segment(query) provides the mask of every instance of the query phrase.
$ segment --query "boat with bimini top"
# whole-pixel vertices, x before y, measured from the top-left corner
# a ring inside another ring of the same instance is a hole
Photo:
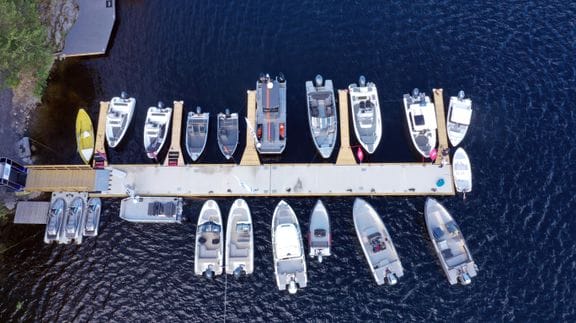
[[[355,134],[357,139],[364,149],[370,154],[374,153],[380,143],[382,134],[382,122],[377,89],[374,83],[368,82],[367,84],[365,76],[359,76],[359,84],[353,83],[348,86],[351,106],[351,111]]]
[[[297,217],[292,209],[286,202],[281,200],[275,208],[272,220],[272,244],[276,282],[279,290],[287,290],[291,294],[297,293],[298,288],[305,288],[307,284],[307,271],[301,232]]]
[[[465,136],[468,130],[470,124],[472,112],[472,103],[471,99],[465,97],[465,92],[460,90],[457,97],[454,96],[450,97],[447,119],[447,132],[449,140],[454,147],[458,146]]]
[[[429,197],[426,201],[425,206],[425,220],[428,232],[436,253],[443,269],[451,285],[459,283],[463,285],[467,285],[471,283],[471,279],[477,275],[478,268],[474,261],[461,232],[458,226],[452,217],[444,207],[434,199]]]
[[[221,275],[223,271],[223,263],[224,245],[222,227],[222,219],[220,210],[215,200],[207,200],[204,204],[200,212],[197,225],[196,236],[195,252],[194,271],[196,275],[203,275],[207,278],[211,279],[216,275]]]
[[[286,146],[286,116],[287,112],[286,103],[286,80],[281,72],[277,77],[273,79],[267,74],[261,74],[256,84],[256,133],[257,139],[256,148],[260,154],[279,154],[283,152]]]
[[[406,119],[410,138],[415,148],[422,157],[426,158],[430,158],[432,150],[436,148],[437,140],[437,135],[436,131],[437,127],[435,107],[429,97],[419,91],[416,87],[411,94],[404,94],[403,101]]]
[[[218,144],[220,150],[227,160],[233,157],[233,155],[237,147],[239,138],[239,128],[238,113],[230,113],[229,109],[225,109],[225,113],[219,113],[217,117],[217,122]]]
[[[364,199],[356,198],[353,207],[353,218],[356,232],[361,246],[369,265],[371,271],[377,284],[381,285],[385,283],[389,285],[395,285],[400,277],[404,276],[403,268],[396,250],[388,231],[386,227],[376,211]]]
[[[144,145],[147,156],[151,159],[157,159],[158,156],[166,140],[168,134],[172,113],[172,108],[169,107],[165,108],[162,102],[158,102],[158,107],[150,107],[147,112],[147,115],[144,127]]]
[[[113,97],[110,102],[106,116],[105,136],[109,147],[113,148],[117,147],[124,137],[129,127],[134,114],[135,106],[136,102],[135,98],[128,98],[127,92],[122,92],[120,97]]]
[[[185,142],[187,153],[191,157],[192,161],[196,161],[204,151],[206,144],[208,135],[209,123],[209,113],[207,112],[202,113],[201,107],[197,106],[195,112],[192,111],[188,113],[187,118],[186,135]]]
[[[316,75],[314,82],[310,81],[306,81],[307,103],[308,118],[310,131],[316,148],[323,158],[329,158],[334,149],[337,136],[338,122],[337,118],[335,98],[332,80],[323,80],[322,75]]]
[[[252,274],[254,269],[254,249],[253,226],[250,210],[245,200],[241,199],[237,199],[233,203],[228,216],[226,231],[225,274],[232,274],[237,278],[246,275]]]

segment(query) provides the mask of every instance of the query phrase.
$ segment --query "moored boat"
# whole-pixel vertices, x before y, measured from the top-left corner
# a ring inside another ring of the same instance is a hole
[[[196,235],[195,254],[194,271],[196,275],[203,275],[208,278],[212,278],[216,275],[221,275],[223,270],[223,260],[224,246],[222,228],[222,219],[220,210],[215,200],[207,200],[204,204],[201,210],[198,221]]]
[[[135,98],[128,98],[127,92],[122,92],[120,97],[113,97],[110,102],[106,117],[105,137],[109,147],[113,148],[117,147],[124,137],[130,125],[134,113],[136,101]]]
[[[323,158],[329,158],[333,151],[336,142],[338,125],[333,84],[331,80],[324,80],[320,74],[315,77],[314,84],[311,80],[306,82],[307,102],[307,106],[309,126],[314,143],[318,151]]]
[[[98,230],[100,218],[101,210],[101,202],[100,198],[97,197],[88,199],[86,214],[83,223],[83,236],[98,236]]]
[[[67,211],[64,223],[60,236],[59,243],[68,243],[73,241],[77,244],[80,244],[82,241],[82,224],[85,208],[85,203],[82,197],[77,196],[71,201]]]
[[[95,142],[94,132],[92,122],[89,116],[85,110],[82,107],[78,112],[76,120],[76,130],[77,150],[82,160],[87,164],[89,163],[91,159],[94,152],[94,148]]]
[[[144,197],[135,196],[126,198],[121,201],[120,212],[120,218],[130,222],[145,223],[180,223],[182,215],[183,206],[182,198],[172,197]]]
[[[279,154],[283,152],[286,146],[287,133],[286,132],[286,116],[287,112],[286,103],[286,81],[281,72],[274,80],[267,74],[262,74],[259,78],[256,85],[256,133],[257,139],[256,148],[260,154]]]
[[[308,255],[312,258],[317,257],[319,263],[321,263],[324,257],[331,255],[331,234],[329,217],[328,213],[321,200],[318,200],[310,216],[308,237],[310,250]]]
[[[58,240],[60,231],[63,223],[66,209],[66,201],[62,198],[57,198],[51,203],[47,217],[44,239],[44,243],[50,243]]]
[[[162,102],[158,102],[158,107],[150,107],[148,110],[144,128],[144,145],[148,158],[157,159],[158,156],[166,140],[169,130],[172,113],[172,107],[164,108]]]
[[[371,271],[377,284],[381,285],[385,283],[389,285],[395,285],[399,278],[403,276],[403,268],[394,245],[386,227],[376,211],[372,207],[372,206],[362,199],[356,198],[353,208],[353,216],[355,229],[363,251],[368,262]]]
[[[226,231],[226,239],[225,268],[226,274],[233,274],[236,278],[253,273],[254,268],[253,261],[254,248],[253,225],[250,210],[245,200],[241,199],[237,199],[233,203],[228,216]]]
[[[472,112],[472,103],[471,99],[465,97],[465,92],[460,90],[457,97],[455,96],[450,97],[447,119],[447,132],[449,140],[454,147],[458,146],[465,136],[468,130],[470,123]]]
[[[436,131],[437,127],[435,107],[430,98],[416,88],[412,91],[412,95],[406,93],[403,98],[404,109],[410,138],[415,148],[422,157],[429,158],[432,151],[436,147],[437,141],[437,135]]]
[[[471,164],[468,156],[464,149],[460,147],[455,151],[452,161],[453,174],[455,187],[457,192],[460,192],[465,194],[472,191],[472,177]]]
[[[219,113],[217,117],[217,123],[218,143],[220,150],[227,160],[228,159],[232,158],[235,151],[237,147],[239,138],[239,128],[238,113],[230,113],[229,109],[225,109],[225,113]]]
[[[471,278],[476,276],[478,269],[467,246],[466,242],[458,226],[452,217],[444,207],[433,198],[427,198],[425,205],[425,219],[428,232],[436,253],[440,261],[442,267],[451,285],[458,283],[465,285],[471,283]]]
[[[370,154],[374,153],[380,142],[382,134],[382,126],[381,115],[378,96],[377,89],[374,83],[370,82],[366,83],[365,76],[360,76],[358,84],[354,83],[348,86],[351,106],[351,111],[355,134],[357,139],[364,149]]]
[[[292,209],[286,202],[281,200],[275,208],[272,220],[272,243],[274,262],[275,275],[277,284],[279,290],[288,290],[290,294],[296,293],[298,289],[306,287],[307,283],[307,272],[302,239],[300,228],[297,217]]]
[[[204,150],[206,145],[208,135],[209,123],[209,113],[207,112],[202,113],[201,107],[197,107],[195,112],[189,112],[187,117],[186,136],[185,142],[186,144],[186,149],[189,155],[193,161],[197,161],[200,156]]]

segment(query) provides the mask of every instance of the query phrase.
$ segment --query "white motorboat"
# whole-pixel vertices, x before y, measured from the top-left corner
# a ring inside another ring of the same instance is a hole
[[[364,149],[370,154],[374,153],[380,142],[382,134],[382,126],[381,115],[378,96],[377,89],[374,83],[370,82],[366,83],[365,76],[360,76],[359,80],[359,84],[350,84],[348,88],[349,92],[354,130],[356,137]]]
[[[447,119],[447,132],[449,140],[454,147],[458,146],[465,136],[468,130],[470,124],[472,113],[472,103],[471,99],[465,97],[465,92],[460,90],[457,97],[454,96],[450,97]]]
[[[307,272],[303,244],[300,228],[297,217],[292,209],[286,202],[282,200],[278,204],[275,209],[272,220],[272,243],[275,273],[276,280],[279,290],[288,290],[290,294],[296,293],[298,289],[306,287],[307,283]]]
[[[336,109],[336,105],[332,80],[323,80],[322,75],[316,75],[314,82],[310,81],[306,81],[307,103],[309,126],[314,143],[318,151],[323,158],[329,158],[334,149],[337,136],[338,124]]]
[[[324,257],[331,255],[331,234],[329,217],[328,213],[321,200],[318,200],[311,214],[309,223],[310,223],[308,235],[309,245],[310,250],[308,255],[312,258],[317,257],[319,263],[321,263]]]
[[[217,117],[218,147],[219,145],[220,150],[227,160],[233,157],[238,144],[239,138],[239,130],[238,113],[230,113],[229,109],[225,109],[225,113],[219,113]]]
[[[169,130],[172,113],[172,107],[164,108],[162,102],[158,102],[158,107],[150,107],[148,110],[144,128],[144,146],[148,157],[156,160],[166,140]]]
[[[435,106],[430,100],[430,98],[416,88],[412,91],[412,95],[406,94],[404,95],[403,100],[409,135],[415,148],[422,157],[426,158],[430,158],[431,151],[436,148],[437,140],[437,135],[436,131],[437,127]]]
[[[464,149],[460,147],[455,152],[452,160],[452,164],[454,180],[455,187],[457,192],[460,192],[465,194],[472,191],[472,175],[471,164],[468,156]]]
[[[427,198],[425,206],[425,219],[428,232],[433,245],[442,267],[451,285],[458,283],[463,285],[467,285],[471,282],[471,278],[477,275],[478,268],[474,261],[461,232],[458,226],[452,217],[444,207],[433,198]]]
[[[57,198],[51,203],[47,218],[46,226],[45,231],[44,242],[48,244],[55,241],[58,241],[62,225],[64,221],[65,214],[66,208],[66,201],[62,198]]]
[[[66,214],[59,241],[61,243],[69,243],[73,241],[77,244],[80,244],[82,241],[82,226],[85,208],[85,203],[82,197],[77,196],[71,201]]]
[[[233,203],[228,216],[226,233],[225,274],[233,274],[236,278],[253,273],[254,267],[253,263],[254,255],[254,249],[253,226],[250,210],[245,200],[241,199],[237,199]]]
[[[198,221],[196,235],[194,271],[196,275],[203,275],[210,279],[217,275],[221,275],[223,271],[223,261],[224,247],[222,227],[222,219],[220,210],[215,200],[207,200],[204,204],[201,210]]]
[[[89,198],[86,212],[85,219],[83,222],[83,236],[97,236],[100,218],[101,210],[101,202],[100,198],[96,197],[94,198]]]
[[[132,196],[122,200],[120,207],[120,218],[130,222],[141,223],[180,223],[183,209],[183,205],[182,198],[174,197],[146,197]]]
[[[187,118],[186,137],[185,141],[188,154],[194,162],[198,159],[204,150],[206,145],[208,135],[209,123],[209,113],[207,112],[201,113],[201,107],[197,107],[195,112],[189,112]]]
[[[128,129],[134,114],[136,99],[131,97],[129,99],[126,92],[122,92],[120,97],[113,97],[110,102],[106,117],[105,137],[109,147],[114,148],[121,142]]]
[[[375,280],[378,285],[386,283],[390,285],[395,285],[399,278],[403,276],[403,268],[394,245],[386,227],[376,211],[372,207],[372,206],[362,199],[356,198],[353,208],[353,216],[355,228],[358,238]]]

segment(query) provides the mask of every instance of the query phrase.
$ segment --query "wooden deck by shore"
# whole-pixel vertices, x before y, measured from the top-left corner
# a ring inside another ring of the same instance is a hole
[[[430,195],[454,195],[452,168],[433,163],[381,163],[357,164],[349,144],[348,97],[346,90],[339,90],[341,147],[335,164],[318,163],[314,164],[260,164],[250,129],[246,130],[247,144],[240,164],[202,164],[184,165],[178,135],[181,131],[183,101],[175,101],[176,112],[173,116],[175,124],[171,151],[179,156],[170,163],[171,167],[162,164],[130,165],[109,165],[104,169],[95,169],[85,166],[30,166],[25,190],[47,192],[64,191],[87,192],[91,195],[105,197],[126,197],[128,189],[142,196],[172,196],[195,197],[230,196],[374,196],[382,195],[401,196]],[[438,123],[439,145],[447,145],[447,139],[441,90],[434,90]],[[247,119],[254,123],[256,103],[254,91],[247,91]],[[103,129],[99,124],[97,137],[98,149],[104,149]],[[108,105],[103,101],[100,111],[100,123]]]

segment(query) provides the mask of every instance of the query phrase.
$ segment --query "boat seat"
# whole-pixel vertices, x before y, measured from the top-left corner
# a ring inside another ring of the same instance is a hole
[[[443,240],[444,232],[440,227],[436,227],[432,229],[433,233],[434,239],[438,241]]]
[[[453,221],[451,221],[446,224],[446,227],[449,233],[454,234],[458,232],[458,228],[457,224]]]

